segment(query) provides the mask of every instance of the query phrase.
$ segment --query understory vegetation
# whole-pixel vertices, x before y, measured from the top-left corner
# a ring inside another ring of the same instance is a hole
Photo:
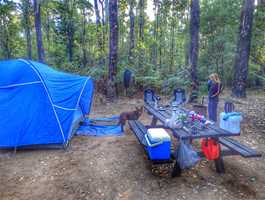
[[[40,60],[52,66],[62,70],[91,76],[97,80],[103,78],[107,79],[109,75],[109,55],[112,50],[110,46],[110,20],[112,12],[117,12],[118,16],[117,24],[118,28],[117,37],[118,46],[117,51],[117,61],[114,81],[121,84],[124,69],[131,69],[135,76],[137,88],[151,86],[166,92],[175,86],[189,87],[191,82],[190,78],[192,65],[190,61],[191,55],[190,49],[191,39],[190,33],[191,27],[191,0],[118,0],[118,10],[109,9],[112,0],[40,0],[27,0],[14,1],[8,0],[0,0],[0,59],[26,58],[36,60]],[[213,72],[219,73],[225,86],[229,87],[233,85],[237,48],[239,41],[240,23],[244,2],[250,1],[254,2],[254,6],[250,53],[248,62],[246,87],[264,87],[265,74],[265,3],[261,0],[256,1],[248,0],[200,0],[199,5],[199,44],[196,71],[200,91],[206,91],[203,82],[207,81],[208,75]],[[42,44],[41,56],[38,55],[38,34],[41,34]],[[36,25],[41,25],[38,30]]]

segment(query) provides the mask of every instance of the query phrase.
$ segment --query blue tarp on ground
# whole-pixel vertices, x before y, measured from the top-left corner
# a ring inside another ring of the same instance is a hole
[[[121,125],[119,124],[117,124],[119,117],[120,116],[114,116],[110,118],[104,118],[88,119],[84,119],[86,120],[82,123],[84,124],[80,126],[76,133],[77,135],[96,136],[119,136],[123,135],[123,130]],[[107,125],[101,125],[105,123]]]
[[[71,130],[72,132],[74,118],[78,110],[82,115],[89,114],[93,95],[93,83],[91,78],[60,72],[53,69],[41,63],[22,59],[18,60],[0,61],[0,148],[17,147],[30,145],[47,144],[66,144],[71,137]]]

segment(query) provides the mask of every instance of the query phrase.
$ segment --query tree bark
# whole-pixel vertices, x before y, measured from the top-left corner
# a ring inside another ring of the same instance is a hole
[[[101,47],[102,53],[101,64],[105,65],[105,17],[104,13],[105,15],[104,6],[104,0],[99,0],[100,4],[101,4],[102,24],[102,30],[101,34],[102,38],[101,39]]]
[[[143,0],[139,0],[139,21],[138,19],[139,23],[139,39],[140,43],[142,43],[144,42],[144,9],[145,1]],[[139,51],[138,66],[139,70],[140,68],[140,73],[144,73],[143,64],[144,58],[145,54],[144,49],[141,44],[140,47]]]
[[[241,97],[246,97],[246,87],[248,75],[248,66],[250,50],[251,40],[251,35],[253,18],[254,6],[254,0],[245,0],[243,6],[242,6],[240,22],[239,33],[238,39],[237,50],[235,58],[234,71],[234,78],[232,91],[232,95],[233,95],[240,98]]]
[[[32,45],[31,28],[30,17],[31,9],[31,5],[30,0],[23,0],[22,3],[23,20],[23,24],[26,37],[27,49],[27,55],[28,59],[32,59]]]
[[[67,51],[68,61],[71,62],[73,61],[74,47],[74,36],[75,32],[74,21],[74,10],[75,2],[70,0],[66,0],[65,3],[66,3],[67,13],[66,29],[67,33],[66,32],[67,40]]]
[[[103,27],[105,24],[105,13],[104,4],[104,0],[99,0],[99,2],[101,6],[101,11],[102,23]]]
[[[109,16],[109,12],[108,11],[109,9],[108,4],[109,6],[109,1],[107,0],[105,0],[105,10],[104,8],[105,12],[105,22],[107,25],[109,18],[108,20]]]
[[[200,11],[199,0],[192,0],[191,2],[190,27],[190,44],[189,59],[189,63],[191,67],[191,73],[192,89],[192,93],[197,93],[198,88],[197,65],[198,61],[199,45],[199,38],[200,18]]]
[[[98,3],[97,0],[94,0],[94,7],[96,18],[96,22],[97,30],[99,28],[100,24],[100,16],[98,7]]]
[[[128,59],[131,64],[133,64],[134,57],[133,52],[134,47],[135,49],[135,36],[134,32],[135,24],[135,16],[133,8],[134,10],[134,0],[130,0],[129,7],[130,26],[130,33],[129,31],[130,38],[129,51],[128,55]]]
[[[160,10],[160,4],[158,0],[154,0],[153,2],[155,7],[154,8],[155,12],[154,15],[155,19],[153,25],[154,26],[153,29],[154,29],[153,32],[154,44],[152,46],[152,56],[151,61],[156,69],[157,67],[157,52],[158,44],[157,46],[158,35],[157,37],[158,33],[159,20]]]
[[[1,19],[0,23],[1,27],[0,34],[0,47],[4,50],[2,50],[4,58],[6,59],[10,59],[12,55],[11,49],[10,47],[10,43],[8,25],[8,20],[6,16],[5,16]]]
[[[43,46],[42,33],[41,26],[41,6],[40,2],[37,1],[39,0],[33,0],[34,9],[35,23],[36,35],[36,39],[38,55],[38,60],[41,62],[45,62],[45,54]]]
[[[94,0],[94,7],[96,18],[96,26],[97,38],[97,42],[99,53],[100,51],[99,65],[103,65],[105,62],[104,55],[105,57],[104,52],[104,44],[103,40],[105,40],[103,32],[105,30],[103,30],[101,22],[100,13],[98,6],[98,0]],[[101,29],[102,28],[102,31]]]
[[[139,0],[140,15],[139,16],[139,38],[142,42],[144,39],[144,2],[145,4],[144,0]]]
[[[186,33],[184,46],[185,50],[184,49],[185,55],[185,66],[187,66],[188,68],[189,64],[189,55],[190,43],[188,33],[189,32],[188,28],[188,24],[190,19],[189,20],[190,14],[189,16],[190,11],[190,7],[186,7],[188,8],[184,10],[186,11],[182,14],[186,17],[183,18],[183,23],[186,24],[185,33]]]
[[[49,10],[45,11],[47,12],[46,15],[46,22],[45,27],[46,37],[48,45],[47,49],[49,52],[50,37],[50,30],[51,26],[50,28],[51,18],[50,19],[51,12],[50,14]]]
[[[73,61],[73,55],[74,39],[74,26],[73,21],[71,18],[67,24],[67,49],[68,61],[71,62]]]
[[[117,72],[118,52],[118,7],[117,0],[109,0],[109,24],[110,30],[109,35],[110,33],[109,42],[109,69],[108,76],[107,93],[107,97],[109,97],[112,101],[117,95],[115,87],[115,81]]]
[[[82,40],[81,38],[82,44],[81,43],[82,47],[82,55],[83,53],[82,59],[83,67],[87,67],[86,66],[88,62],[87,54],[86,43],[86,12],[85,8],[83,8],[82,13],[83,17],[82,28]]]
[[[177,13],[176,15],[177,10],[176,6],[177,4],[176,0],[173,0],[172,3],[172,16],[171,27],[171,31],[170,36],[171,36],[170,53],[170,60],[169,73],[172,73],[173,71],[174,66],[175,62],[174,64],[175,52],[175,43],[176,45],[175,37],[176,21],[176,17]]]

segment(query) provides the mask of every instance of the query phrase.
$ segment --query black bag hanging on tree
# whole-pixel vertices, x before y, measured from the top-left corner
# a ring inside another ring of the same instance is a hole
[[[126,94],[127,97],[127,91],[130,86],[131,81],[132,77],[132,71],[128,69],[125,69],[123,76],[123,82]]]

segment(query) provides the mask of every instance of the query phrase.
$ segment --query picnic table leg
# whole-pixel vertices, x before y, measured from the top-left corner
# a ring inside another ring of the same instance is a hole
[[[158,120],[156,119],[158,118],[153,117],[152,119],[151,126],[155,126],[156,125]]]
[[[214,160],[215,162],[216,172],[221,174],[224,173],[225,173],[225,169],[223,159],[221,155],[218,159]]]
[[[225,173],[225,169],[222,155],[221,147],[220,145],[220,150],[219,154],[220,152],[219,156],[220,155],[218,159],[214,160],[215,164],[216,170],[217,173],[221,174]],[[216,139],[216,142],[218,142],[218,139]]]
[[[173,168],[171,175],[173,177],[177,177],[181,176],[181,173],[182,171],[177,161],[176,161]]]

